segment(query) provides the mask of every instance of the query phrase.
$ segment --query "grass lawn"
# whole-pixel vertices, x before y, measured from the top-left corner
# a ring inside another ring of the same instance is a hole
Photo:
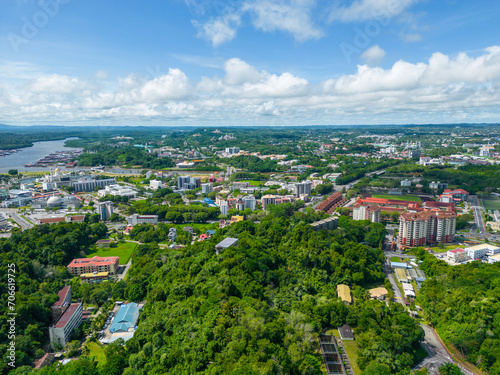
[[[442,248],[438,247],[431,247],[431,248],[434,252],[443,253],[449,251],[447,250],[452,250],[460,247],[460,245],[456,244],[454,245],[449,245]]]
[[[357,347],[356,341],[347,340],[343,340],[344,347],[352,367],[355,375],[361,375],[362,372],[356,362],[358,357],[357,352],[358,348]]]
[[[401,262],[401,258],[399,257],[391,257],[390,260],[392,262]]]
[[[500,210],[500,200],[490,200],[482,199],[483,206],[488,210]]]
[[[374,198],[382,199],[395,200],[403,200],[410,201],[421,202],[421,200],[418,196],[410,195],[405,195],[401,196],[397,195],[390,195],[376,194],[371,196]]]
[[[127,263],[131,255],[137,244],[132,242],[127,242],[123,243],[118,243],[116,248],[98,248],[96,252],[89,253],[85,256],[88,258],[95,256],[105,257],[114,256],[119,256],[119,265],[123,265]]]
[[[105,358],[104,350],[98,343],[94,342],[91,342],[87,344],[87,346],[90,350],[89,357],[94,357],[97,362],[101,365],[105,362],[106,362],[106,356]]]
[[[180,231],[183,230],[181,229],[187,226],[191,226],[195,231],[195,232],[204,233],[208,230],[217,230],[218,228],[219,222],[211,224],[205,223],[194,223],[176,224],[175,226],[179,232]]]

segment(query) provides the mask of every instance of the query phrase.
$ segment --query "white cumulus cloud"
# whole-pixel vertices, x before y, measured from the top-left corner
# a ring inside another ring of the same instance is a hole
[[[339,20],[343,22],[362,21],[376,19],[389,19],[399,15],[412,5],[418,2],[420,0],[357,0],[351,1],[349,5],[345,5],[335,6],[330,13],[330,21]]]
[[[363,52],[360,57],[363,60],[369,65],[371,66],[375,65],[379,65],[385,57],[386,56],[386,52],[381,48],[377,45],[374,45]]]

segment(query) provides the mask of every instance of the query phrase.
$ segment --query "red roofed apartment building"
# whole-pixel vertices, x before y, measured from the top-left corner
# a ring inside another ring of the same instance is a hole
[[[71,303],[71,286],[66,286],[58,292],[59,300],[52,305],[52,311],[54,324],[49,327],[50,342],[53,347],[59,345],[64,347],[69,340],[71,334],[74,329],[80,326],[82,319],[82,303]]]
[[[445,211],[434,209],[415,213],[405,212],[400,215],[400,222],[398,246],[422,246],[426,244],[438,243],[441,242],[446,243],[453,242],[455,233],[456,223],[456,213],[450,207]]]
[[[93,258],[86,258],[74,259],[67,267],[70,273],[75,276],[79,276],[84,273],[103,272],[108,272],[112,275],[116,274],[119,264],[119,256],[103,257],[94,256]]]

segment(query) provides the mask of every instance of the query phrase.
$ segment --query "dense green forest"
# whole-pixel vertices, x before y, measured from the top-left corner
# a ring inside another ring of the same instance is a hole
[[[471,194],[477,194],[479,193],[486,194],[500,190],[500,165],[467,165],[454,169],[456,168],[436,169],[425,169],[422,175],[428,180],[448,182],[450,185],[457,186],[467,191]]]
[[[457,266],[449,266],[444,262],[428,254],[423,250],[419,250],[418,257],[423,260],[422,268],[429,277],[424,283],[421,292],[421,303],[428,317],[439,333],[443,340],[451,344],[469,361],[492,375],[500,375],[500,263],[492,264],[485,264],[478,261]]]
[[[386,364],[393,374],[410,374],[410,368],[418,358],[423,331],[415,321],[397,304],[369,300],[366,285],[385,282],[382,267],[384,256],[381,250],[360,244],[364,242],[380,243],[386,233],[382,225],[345,218],[340,219],[340,227],[333,231],[316,231],[302,220],[307,213],[291,214],[277,209],[257,224],[247,221],[237,223],[218,231],[211,239],[180,249],[162,249],[153,243],[138,246],[133,256],[133,264],[127,277],[127,296],[131,301],[147,300],[136,335],[123,346],[115,345],[108,348],[106,365],[98,364],[84,355],[70,367],[59,369],[54,365],[33,373],[50,375],[55,374],[135,375],[156,374],[259,374],[322,375],[324,366],[318,352],[316,337],[323,331],[347,323],[351,324],[359,336],[360,355],[358,363],[362,369],[378,363]],[[341,282],[351,286],[355,304],[347,307],[337,298],[336,287]],[[239,238],[238,246],[226,249],[217,256],[214,245],[228,236]],[[17,375],[31,373],[27,367],[12,372]]]
[[[74,136],[78,136],[80,133],[70,132],[50,132],[30,133],[26,134],[12,133],[6,133],[2,132],[0,135],[0,149],[14,149],[18,148],[31,147],[34,142],[44,141],[59,140]]]
[[[27,231],[13,233],[11,237],[0,239],[0,259],[2,272],[0,286],[1,296],[7,296],[7,269],[9,264],[14,264],[16,269],[15,276],[16,291],[15,308],[16,314],[16,362],[18,366],[31,364],[34,359],[39,357],[43,354],[42,347],[48,340],[48,328],[51,323],[51,312],[50,307],[57,299],[57,293],[64,285],[64,279],[71,278],[65,266],[73,259],[83,254],[86,249],[98,239],[103,237],[108,230],[103,223],[63,223],[51,226],[46,224],[35,227]],[[5,374],[8,369],[5,358],[8,339],[7,302],[0,305],[0,350],[2,354],[0,361],[0,371]]]
[[[121,147],[117,148],[108,146],[92,146],[91,148],[87,149],[88,153],[84,153],[78,158],[78,166],[97,166],[101,165],[108,166],[139,166],[143,168],[157,169],[174,167],[175,165],[171,158],[158,158],[156,154],[147,153],[147,149],[135,147]]]

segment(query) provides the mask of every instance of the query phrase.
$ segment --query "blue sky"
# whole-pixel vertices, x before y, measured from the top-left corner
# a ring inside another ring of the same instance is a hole
[[[424,123],[500,122],[499,93],[500,83],[500,1],[419,0],[340,0],[336,1],[292,0],[169,0],[112,0],[0,0],[0,122],[9,124],[120,125],[270,125]]]

